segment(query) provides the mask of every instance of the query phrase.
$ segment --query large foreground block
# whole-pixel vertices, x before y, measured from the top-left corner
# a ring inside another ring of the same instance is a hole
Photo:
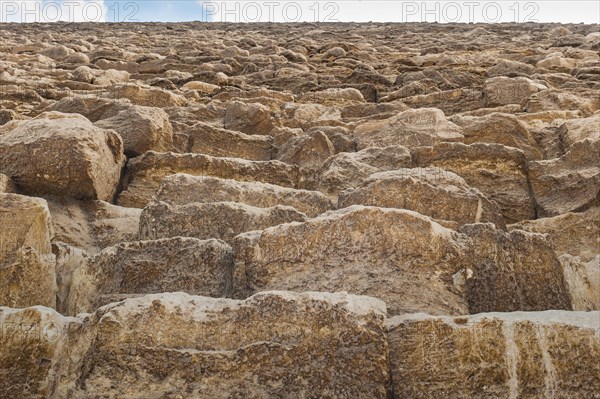
[[[53,232],[46,200],[13,194],[0,194],[0,306],[23,307],[38,305],[55,307],[57,288],[56,284],[55,261],[50,242],[53,236]]]
[[[73,273],[72,281],[67,310],[70,315],[82,312],[92,312],[103,305],[130,297],[154,293],[183,291],[191,294],[230,298],[233,262],[231,248],[223,242],[215,239],[203,240],[187,237],[177,237],[168,239],[124,243],[108,248],[91,258]]]
[[[330,212],[302,223],[289,223],[237,236],[233,243],[235,259],[234,283],[235,295],[242,298],[260,291],[278,289],[297,291],[346,291],[356,294],[373,296],[385,301],[391,315],[407,312],[426,312],[434,314],[466,314],[470,312],[563,309],[572,309],[559,260],[544,235],[515,231],[507,233],[491,224],[465,224],[459,232],[444,227],[430,218],[409,210],[356,206]]]
[[[577,398],[586,399],[597,398],[600,391],[600,312],[579,312],[547,311],[545,312],[486,313],[465,317],[439,317],[420,314],[393,317],[387,321],[392,382],[394,389],[394,399],[463,398],[483,399],[550,398]]]
[[[111,202],[116,192],[125,158],[121,139],[113,130],[106,130],[96,127],[87,119],[79,115],[50,112],[41,115],[31,120],[15,121],[0,127],[0,170],[13,179],[19,192],[31,195],[47,195],[68,196],[80,199],[99,199]]]
[[[378,300],[344,294],[270,292],[262,293],[243,301],[192,296],[181,293],[154,295],[131,299],[104,307],[90,317],[78,343],[71,348],[71,362],[64,364],[57,376],[57,397],[82,398],[173,398],[182,397],[214,399],[237,398],[386,398],[389,380],[386,336],[384,331],[385,305]]]

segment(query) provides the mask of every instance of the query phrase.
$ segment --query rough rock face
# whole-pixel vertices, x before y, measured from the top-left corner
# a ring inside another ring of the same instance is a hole
[[[0,174],[0,193],[11,193],[15,192],[16,188],[13,181],[7,176],[3,174]]]
[[[233,244],[236,261],[234,276],[235,296],[244,297],[258,291],[269,290],[276,286],[282,289],[297,291],[317,290],[322,291],[348,291],[356,294],[374,296],[384,300],[391,315],[403,312],[425,311],[437,314],[463,314],[469,311],[460,289],[453,286],[451,276],[460,270],[461,249],[457,242],[460,238],[457,233],[442,226],[415,212],[382,208],[353,206],[339,211],[328,213],[304,223],[292,223],[238,236]],[[400,291],[394,287],[404,287]]]
[[[600,399],[600,314],[600,275],[600,33],[597,25],[526,23],[479,24],[377,23],[188,23],[42,24],[0,23],[0,308],[0,330],[0,399],[366,398],[533,399]],[[229,5],[205,4],[231,16]],[[253,14],[252,3],[236,11]],[[453,14],[449,3],[436,11]],[[432,12],[423,2],[419,11]]]
[[[554,216],[568,212],[584,210],[590,206],[599,203],[600,191],[600,139],[593,141],[590,138],[574,143],[566,154],[559,158],[548,160],[529,162],[529,177],[533,193],[539,207],[539,216]]]
[[[428,146],[443,142],[462,141],[463,137],[461,129],[453,123],[447,120],[441,110],[433,108],[422,108],[413,110],[406,110],[389,119],[369,122],[358,126],[354,129],[353,134],[357,138],[358,148],[362,149],[370,147],[384,147],[392,145],[400,145],[408,147],[421,146]]]
[[[192,294],[216,297],[229,297],[232,291],[231,280],[233,262],[231,248],[223,242],[215,239],[205,240],[186,237],[177,237],[168,239],[122,243],[116,246],[107,248],[98,254],[92,257],[73,273],[72,282],[67,310],[68,315],[84,312],[92,312],[101,306],[133,296],[153,293],[182,291]]]
[[[473,263],[473,270],[466,270],[467,275],[466,282],[470,312],[475,313],[495,311],[505,311],[561,309],[571,310],[572,306],[561,265],[554,252],[550,241],[544,235],[515,230],[506,233],[490,224],[473,224],[462,226],[459,231],[469,236],[472,240],[469,249]]]
[[[66,345],[72,333],[78,330],[82,323],[80,319],[62,316],[52,309],[38,306],[24,309],[12,309],[0,306],[0,325],[2,329],[0,336],[0,377],[0,396],[4,398],[40,398],[51,397],[55,387],[54,372],[61,360],[65,358],[68,352]]]
[[[458,143],[443,143],[432,147],[424,147],[416,148],[412,153],[417,166],[435,166],[455,173],[464,178],[468,185],[478,189],[489,199],[496,202],[500,208],[507,222],[513,222],[535,218],[535,213],[534,203],[531,197],[527,174],[527,164],[523,152],[517,149],[496,144],[476,144],[466,145]]]
[[[291,206],[311,217],[318,215],[334,208],[333,203],[322,193],[318,191],[300,190],[265,183],[240,181],[209,176],[195,176],[183,174],[178,174],[165,177],[162,181],[159,189],[156,194],[156,199],[175,205],[183,205],[194,202],[202,203],[217,202],[236,202],[262,208],[272,207],[278,205]]]
[[[57,288],[56,284],[55,261],[50,242],[53,237],[53,231],[47,204],[45,200],[13,194],[0,194],[0,271],[0,306],[14,307],[16,308],[37,305],[56,307],[56,296]]]
[[[410,152],[406,147],[400,146],[391,146],[383,148],[375,147],[365,149],[355,153],[342,153],[332,156],[323,163],[310,185],[325,193],[336,197],[340,192],[346,189],[360,186],[364,180],[374,173],[387,170],[412,167],[413,165]]]
[[[479,142],[496,143],[523,150],[527,158],[531,160],[537,160],[541,158],[541,153],[534,138],[527,128],[525,124],[517,119],[513,114],[493,113],[492,114],[476,117],[470,116],[458,117],[451,119],[457,124],[462,127],[464,136],[464,142],[468,144]]]
[[[279,287],[289,290],[347,291],[358,294],[374,296],[385,301],[390,315],[406,312],[426,312],[434,314],[464,314],[469,312],[562,309],[571,309],[571,303],[561,266],[551,246],[544,236],[520,231],[506,233],[490,224],[464,225],[460,233],[442,226],[431,219],[413,211],[361,206],[354,206],[330,212],[302,223],[291,223],[237,236],[233,243],[235,259],[234,288],[236,297],[244,297],[258,291],[268,290]],[[536,281],[535,287],[530,287],[532,281]],[[396,287],[404,287],[400,292]]]
[[[600,367],[597,361],[600,355],[600,340],[598,333],[600,313],[553,311],[541,312],[491,313],[462,317],[432,316],[422,314],[399,316],[388,319],[386,324],[389,342],[391,375],[395,398],[438,398],[442,397],[497,398],[564,397],[593,398],[600,383]]]
[[[250,161],[239,159],[214,157],[202,154],[190,154],[158,153],[150,151],[140,157],[128,161],[124,190],[119,196],[118,202],[121,206],[142,208],[147,204],[158,189],[162,178],[173,174],[184,173],[203,176],[205,175],[244,181],[256,181],[290,187],[297,187],[300,179],[297,166],[290,165],[279,161]]]
[[[460,224],[486,222],[492,222],[501,227],[505,227],[503,218],[497,205],[491,202],[477,190],[469,187],[463,179],[454,173],[433,167],[409,169],[401,168],[396,170],[372,174],[360,187],[350,191],[343,192],[340,198],[339,204],[341,208],[357,204],[390,208],[409,209],[442,221],[456,222]]]
[[[525,221],[509,226],[512,229],[518,229],[545,234],[549,234],[553,242],[555,250],[559,254],[569,254],[580,257],[584,260],[590,260],[600,253],[600,226],[597,221],[600,220],[600,207],[594,207],[584,212],[576,213],[572,212],[553,217],[539,219],[535,220]]]
[[[344,294],[270,292],[258,294],[244,301],[191,296],[181,293],[145,296],[110,305],[97,311],[90,319],[73,349],[75,361],[61,365],[56,383],[57,397],[86,398],[105,396],[116,397],[140,396],[149,397],[188,395],[210,398],[244,397],[355,397],[386,398],[389,380],[386,337],[384,329],[385,305],[375,299]],[[294,380],[293,385],[279,383]]]
[[[48,204],[51,214],[55,240],[84,249],[88,252],[93,254],[108,246],[112,246],[124,241],[132,241],[137,239],[141,210],[134,208],[125,208],[102,201],[80,201],[62,198],[48,198]]]
[[[104,130],[94,126],[85,117],[52,112],[43,114],[31,120],[10,122],[0,127],[0,162],[3,166],[3,172],[14,180],[20,193],[32,195],[49,195],[69,196],[80,199],[98,199],[110,201],[115,195],[124,161],[123,146],[120,137],[112,130]]]
[[[136,106],[134,105],[119,112],[115,115],[109,118],[103,119],[95,123],[96,126],[106,129],[113,129],[122,137],[125,152],[128,156],[133,157],[138,156],[150,150],[159,151],[168,151],[172,149],[173,143],[173,134],[168,114],[159,108]]]
[[[177,206],[172,206],[164,202],[152,202],[144,208],[141,215],[139,235],[139,239],[154,239],[179,236],[194,237],[202,239],[215,238],[230,242],[239,234],[250,231],[263,229],[285,223],[296,221],[301,222],[307,219],[306,215],[289,206],[278,205],[271,207],[260,208],[244,204],[231,202],[191,203],[185,205]]]
[[[198,153],[220,157],[230,157],[239,158],[257,161],[268,161],[272,159],[272,138],[269,136],[263,136],[249,135],[239,132],[215,127],[199,122],[184,131],[189,137],[190,145],[189,152]]]

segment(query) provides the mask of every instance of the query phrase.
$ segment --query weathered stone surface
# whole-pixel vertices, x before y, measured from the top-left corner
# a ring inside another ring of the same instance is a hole
[[[188,101],[182,96],[159,88],[141,87],[137,85],[129,84],[124,85],[117,85],[110,87],[110,98],[125,98],[129,100],[134,104],[143,106],[154,107],[184,106]]]
[[[94,312],[77,316],[60,347],[49,350],[45,342],[4,338],[5,326],[0,323],[0,397],[9,399],[342,398],[558,399],[598,397],[598,334],[580,336],[581,325],[565,320],[564,329],[539,333],[554,321],[552,313],[523,315],[526,327],[501,324],[509,315],[464,316],[483,311],[599,310],[600,306],[599,176],[600,154],[600,33],[594,24],[504,23],[500,24],[416,23],[127,23],[111,24],[0,24],[0,190],[45,198],[47,205],[23,206],[34,198],[18,197],[9,225],[0,224],[0,299],[19,307],[42,302],[67,315],[70,294]],[[383,321],[386,311],[375,300],[338,294],[294,294],[304,290],[341,291],[372,295],[388,302],[391,315],[424,311],[453,319],[403,336],[412,340],[395,360],[408,364],[406,378],[392,381]],[[196,271],[188,243],[207,238],[237,248],[227,276]],[[239,297],[270,289],[290,289],[251,302],[163,293],[178,290],[205,295]],[[31,232],[11,231],[33,219],[49,235],[40,251],[31,242]],[[116,251],[97,268],[90,261],[103,251]],[[2,147],[15,130],[21,146]],[[75,270],[87,273],[72,292]],[[311,7],[323,20],[332,9]],[[36,124],[44,125],[42,138],[31,132]],[[27,333],[40,328],[35,322],[23,327]],[[257,10],[241,5],[247,18]],[[431,18],[431,6],[418,5]],[[455,11],[442,4],[441,14]]]
[[[323,192],[336,197],[340,192],[346,189],[360,186],[367,177],[376,172],[401,168],[412,167],[413,165],[410,152],[406,147],[400,146],[389,146],[384,148],[374,147],[368,148],[355,153],[340,153],[333,156],[326,160],[318,171],[309,185]]]
[[[529,162],[529,178],[534,196],[538,205],[538,215],[545,217],[559,215],[567,212],[584,210],[593,205],[599,203],[600,193],[600,140],[585,139],[574,143],[566,154],[559,158],[547,160]]]
[[[385,301],[391,314],[426,311],[435,314],[462,314],[484,310],[503,311],[561,309],[571,310],[571,304],[560,264],[546,236],[519,231],[507,233],[495,228],[493,224],[473,224],[463,226],[458,232],[441,226],[430,218],[409,210],[354,206],[325,214],[302,223],[292,223],[240,235],[233,242],[236,265],[234,275],[235,296],[242,297],[275,287],[293,290],[348,291],[377,297]],[[400,292],[396,287],[404,287]]]
[[[326,214],[303,223],[292,223],[238,236],[233,244],[236,261],[234,276],[235,296],[240,297],[275,288],[296,291],[314,290],[331,292],[342,291],[378,297],[386,302],[390,315],[406,312],[426,311],[436,314],[464,314],[469,311],[464,297],[458,288],[454,287],[451,276],[460,270],[461,248],[456,242],[459,238],[457,233],[445,228],[416,212],[382,208],[354,206]]]
[[[63,364],[56,382],[56,394],[61,397],[79,398],[140,396],[145,397],[186,396],[218,398],[237,397],[353,397],[386,398],[389,381],[386,338],[384,329],[385,305],[375,299],[344,294],[270,292],[258,294],[244,301],[191,296],[183,293],[153,295],[132,299],[102,308],[91,317],[76,348],[78,356],[68,364]]]
[[[172,174],[183,173],[202,176],[206,175],[243,181],[256,181],[288,187],[298,187],[300,180],[298,167],[278,161],[251,161],[239,159],[214,157],[202,154],[191,154],[159,153],[150,151],[140,157],[130,160],[127,165],[127,172],[124,178],[124,191],[119,195],[118,202],[122,206],[143,208],[150,200],[159,188],[162,178]]]
[[[173,133],[171,125],[169,121],[169,117],[162,109],[149,107],[135,106],[131,106],[108,118],[100,120],[94,124],[97,126],[106,129],[113,129],[120,135],[123,140],[124,150],[127,155],[131,157],[139,156],[149,150],[160,151],[168,151],[172,149],[173,143]]]
[[[67,308],[67,314],[75,314],[83,312],[92,312],[101,306],[130,297],[153,293],[182,291],[192,294],[219,297],[229,297],[232,291],[231,280],[233,262],[231,247],[217,239],[203,240],[187,237],[175,237],[157,240],[126,242],[107,248],[89,259],[73,273]]]
[[[154,239],[181,236],[195,237],[200,239],[215,238],[230,242],[239,234],[250,231],[263,229],[285,223],[306,220],[306,215],[289,206],[278,205],[271,207],[260,208],[244,204],[232,202],[191,203],[184,205],[170,205],[164,202],[152,202],[144,208],[141,215],[139,235],[140,239]]]
[[[272,159],[272,146],[273,138],[269,136],[248,135],[240,132],[214,127],[204,123],[200,122],[185,130],[185,133],[189,135],[190,146],[188,152],[197,153],[220,157],[228,157],[239,158],[258,161],[268,161]]]
[[[509,226],[510,229],[518,229],[538,233],[549,234],[553,242],[555,250],[558,255],[567,253],[574,256],[577,256],[586,261],[593,259],[596,255],[600,254],[600,224],[597,223],[600,219],[600,208],[594,207],[586,211],[577,213],[571,212],[557,216],[533,220],[525,221]]]
[[[588,261],[583,260],[579,257],[574,257],[568,254],[564,254],[559,257],[564,272],[564,276],[569,292],[571,298],[573,309],[583,311],[600,310],[600,254]]]
[[[458,231],[472,238],[468,249],[473,266],[464,270],[467,295],[470,313],[475,313],[495,311],[517,311],[524,310],[531,311],[553,309],[571,310],[572,306],[568,290],[560,263],[547,236],[518,230],[513,230],[507,233],[489,224],[480,224],[463,225]]]
[[[242,203],[256,207],[265,208],[281,205],[290,206],[311,217],[321,214],[334,208],[334,204],[323,194],[317,191],[299,190],[266,183],[237,181],[232,179],[224,179],[211,176],[195,176],[183,174],[178,174],[165,177],[162,181],[159,189],[156,194],[157,199],[173,205],[183,205],[194,202],[200,203],[221,202],[235,202]]]
[[[395,398],[510,398],[563,397],[594,398],[600,386],[600,340],[598,336],[600,312],[581,312],[547,311],[546,312],[486,313],[464,317],[431,316],[423,314],[396,316],[387,321],[390,356],[391,376]]]
[[[67,343],[70,337],[80,328],[82,323],[80,319],[62,316],[52,309],[39,306],[23,309],[12,309],[0,306],[0,363],[0,396],[4,398],[42,398],[53,397],[55,387],[54,372],[58,364],[68,356]]]
[[[132,241],[137,239],[137,235],[141,210],[136,208],[127,208],[118,206],[102,201],[79,201],[63,198],[59,199],[51,198],[48,203],[52,219],[55,240],[83,249],[92,254],[98,252],[105,247],[115,245],[123,241]]]
[[[391,118],[382,120],[370,121],[358,126],[354,129],[353,134],[356,138],[358,149],[364,149],[368,147],[384,147],[394,145],[402,145],[408,147],[435,145],[440,142],[463,141],[462,130],[452,122],[448,121],[441,110],[433,108],[422,108],[414,110],[406,110]]]
[[[486,107],[492,107],[510,104],[519,104],[528,99],[531,95],[548,89],[545,85],[535,82],[529,78],[521,77],[512,78],[500,76],[488,79],[485,83],[483,89]]]
[[[479,142],[484,143],[497,143],[507,146],[522,149],[528,160],[538,160],[542,158],[542,154],[534,138],[529,132],[525,124],[518,120],[514,115],[499,113],[493,113],[479,117],[456,117],[451,120],[463,128],[464,142],[470,144]]]
[[[55,307],[57,289],[55,267],[55,257],[52,252],[50,242],[53,237],[53,231],[47,204],[45,200],[38,198],[27,197],[15,194],[0,194],[0,306],[17,307],[26,307],[36,305]]]
[[[18,192],[33,195],[49,195],[69,196],[80,199],[98,199],[110,201],[114,197],[124,161],[123,146],[120,138],[114,131],[97,128],[82,116],[50,112],[41,115],[31,120],[10,122],[0,128],[0,164],[3,172],[14,180],[17,186]]]
[[[340,209],[351,205],[364,205],[413,210],[427,216],[444,221],[456,222],[460,224],[484,222],[493,222],[501,228],[505,227],[504,220],[497,205],[491,202],[477,190],[468,186],[464,179],[454,173],[433,167],[428,168],[400,169],[372,174],[361,186],[353,190],[344,192],[340,195],[339,204]]]
[[[560,139],[563,148],[567,150],[574,144],[579,141],[586,139],[594,141],[600,140],[600,114],[587,118],[567,120],[559,129]]]
[[[478,189],[489,199],[497,203],[508,223],[535,218],[534,204],[531,197],[527,174],[527,165],[523,151],[495,144],[487,144],[479,143],[468,145],[457,143],[443,143],[432,147],[425,147],[417,148],[412,151],[413,158],[417,166],[435,166],[455,173],[464,178],[468,185]]]
[[[551,110],[569,110],[580,111],[585,116],[590,116],[600,109],[600,101],[593,91],[587,91],[572,93],[556,89],[552,89],[540,92],[533,95],[525,102],[524,107],[527,112],[532,113]]]
[[[274,127],[269,108],[259,103],[252,103],[248,104],[234,100],[227,108],[224,120],[224,126],[226,129],[239,131],[243,133],[264,135],[268,134]]]
[[[312,133],[289,139],[278,151],[277,155],[277,159],[290,164],[294,164],[299,166],[303,169],[312,171],[320,168],[321,165],[326,159],[335,154],[335,148],[325,133],[317,131]]]
[[[0,193],[12,193],[16,192],[16,188],[14,182],[7,176],[3,174],[0,174]]]

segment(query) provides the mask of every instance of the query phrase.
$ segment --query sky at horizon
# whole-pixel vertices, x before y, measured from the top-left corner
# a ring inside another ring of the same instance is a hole
[[[591,23],[600,24],[600,1],[592,0],[561,1],[555,0],[533,1],[435,1],[351,0],[331,1],[327,0],[263,1],[240,0],[32,0],[0,0],[0,22],[54,22],[59,21],[80,22],[84,21],[101,22],[172,22],[197,21],[256,22],[435,22],[441,23],[456,22],[469,23],[536,22]]]

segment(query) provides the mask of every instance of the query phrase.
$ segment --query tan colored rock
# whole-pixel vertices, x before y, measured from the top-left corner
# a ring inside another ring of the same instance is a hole
[[[238,236],[233,244],[236,261],[234,276],[235,296],[240,297],[275,288],[296,291],[343,291],[380,298],[386,302],[389,313],[393,315],[405,312],[427,311],[437,314],[466,314],[468,309],[464,295],[459,288],[453,286],[452,276],[460,270],[462,254],[459,234],[443,227],[424,216],[412,211],[382,208],[353,206],[341,210],[328,213],[303,223],[292,223]]]
[[[368,147],[384,147],[394,145],[402,145],[408,147],[435,145],[440,142],[457,141],[463,141],[462,129],[452,122],[448,121],[441,110],[433,108],[423,108],[404,111],[389,119],[370,121],[356,127],[353,132],[357,142],[358,149],[364,149]]]
[[[0,162],[3,166],[3,172],[15,181],[19,192],[31,195],[48,195],[68,196],[80,199],[98,199],[111,201],[115,194],[124,162],[123,147],[120,138],[115,132],[94,127],[85,117],[55,112],[42,114],[31,120],[10,122],[0,128]]]
[[[589,139],[593,141],[600,140],[600,114],[597,114],[588,118],[574,119],[568,120],[559,128],[560,140],[565,150],[568,150],[574,143],[585,139]]]
[[[344,192],[340,195],[339,204],[340,209],[351,205],[363,205],[412,210],[435,219],[462,224],[484,222],[492,222],[501,228],[505,227],[504,220],[497,205],[491,202],[478,190],[468,186],[464,179],[453,173],[434,167],[409,169],[403,168],[390,171],[375,173],[365,180],[361,186],[353,190]]]
[[[556,216],[525,221],[509,226],[510,229],[517,229],[544,234],[549,234],[554,246],[557,255],[568,254],[579,257],[585,261],[590,261],[600,253],[600,225],[598,222],[600,219],[600,208],[594,207],[586,211],[582,212],[571,212]]]
[[[64,198],[59,199],[53,198],[48,200],[48,204],[52,218],[53,229],[55,233],[54,237],[56,241],[61,241],[74,247],[83,249],[92,255],[106,247],[118,244],[119,242],[136,240],[139,227],[140,209],[120,207],[103,201],[80,201]]]
[[[164,202],[152,202],[144,208],[141,215],[140,222],[139,238],[143,240],[183,236],[202,239],[215,238],[230,242],[239,234],[250,231],[263,229],[285,223],[297,221],[301,222],[307,219],[306,215],[289,206],[278,205],[266,208],[259,208],[244,204],[229,202],[191,203],[184,205],[170,205]]]
[[[17,307],[25,307],[37,305],[56,307],[56,295],[57,291],[55,267],[55,257],[52,252],[50,242],[54,236],[47,204],[45,200],[13,194],[0,194],[0,306]]]
[[[559,257],[564,272],[564,276],[571,298],[574,310],[585,311],[600,310],[600,253],[588,261],[583,260],[579,257],[575,257],[568,254],[564,254]]]
[[[413,167],[410,151],[406,147],[400,146],[389,146],[383,148],[375,147],[367,148],[355,153],[340,153],[333,156],[325,161],[310,183],[311,186],[331,196],[336,196],[343,190],[360,186],[364,180],[374,173],[382,171],[402,168]]]
[[[210,94],[217,90],[220,86],[204,82],[198,81],[190,81],[182,86],[182,89],[193,90],[200,91],[198,92]]]
[[[67,346],[70,337],[75,335],[82,323],[80,319],[63,316],[52,309],[38,306],[24,309],[12,309],[0,306],[0,376],[0,397],[7,398],[48,398],[53,397],[55,386],[54,373],[59,363],[68,356]]]
[[[68,300],[71,287],[73,274],[78,268],[83,266],[90,255],[84,250],[59,241],[54,240],[52,246],[52,251],[56,257],[56,280],[58,292],[57,291],[56,310],[63,314],[67,314]]]
[[[507,232],[497,229],[493,224],[480,224],[463,225],[458,231],[470,237],[469,257],[473,263],[471,270],[465,269],[463,275],[465,282],[470,313],[476,313],[496,311],[504,312],[517,311],[535,311],[551,309],[573,310],[568,290],[560,263],[547,236],[518,230]]]
[[[445,90],[428,94],[416,95],[403,98],[402,102],[411,108],[436,108],[441,110],[447,115],[451,115],[467,111],[479,109],[485,107],[484,95],[480,89],[457,88],[459,89]]]
[[[490,78],[485,81],[483,89],[485,100],[485,107],[491,107],[509,104],[521,104],[524,100],[528,99],[531,95],[549,89],[544,85],[525,77],[521,77],[511,78],[503,76]]]
[[[138,156],[150,150],[159,151],[168,151],[172,149],[173,145],[173,133],[168,114],[161,109],[157,108],[137,106],[134,105],[126,108],[111,117],[97,121],[95,125],[102,128],[115,130],[123,139],[124,151],[130,157]]]
[[[593,398],[600,387],[600,340],[598,335],[600,312],[581,312],[547,311],[546,312],[486,313],[464,317],[431,316],[423,314],[396,316],[386,322],[389,343],[391,375],[394,392],[397,398],[487,398],[491,399],[549,397],[564,397]]]
[[[272,146],[273,138],[269,136],[250,135],[235,131],[214,127],[204,123],[199,122],[184,131],[189,135],[190,147],[189,152],[198,153],[220,157],[226,157],[239,158],[257,161],[268,161],[272,159]]]
[[[528,130],[526,125],[517,119],[514,115],[499,113],[492,113],[487,115],[478,117],[456,117],[452,119],[454,123],[462,127],[464,136],[464,143],[469,144],[480,142],[487,143],[496,143],[515,148],[522,149],[528,160],[537,160],[542,158],[542,154],[534,138]]]
[[[520,150],[496,144],[477,143],[469,145],[458,143],[442,143],[435,146],[417,148],[412,151],[415,164],[420,167],[433,166],[450,171],[464,178],[468,185],[480,190],[487,198],[497,203],[508,223],[535,218],[535,210],[528,183],[527,172],[527,165],[524,154]]]
[[[149,151],[140,157],[130,160],[127,166],[127,172],[124,178],[124,191],[119,195],[118,204],[122,206],[143,208],[151,199],[158,189],[163,178],[169,175],[180,173],[203,176],[210,176],[247,181],[255,181],[274,184],[287,187],[298,187],[300,180],[298,167],[278,161],[252,161],[230,158],[221,158],[200,154],[188,154],[160,153]]]
[[[73,273],[67,309],[67,314],[75,314],[83,312],[92,312],[101,306],[127,298],[147,294],[165,292],[180,292],[217,297],[226,297],[231,295],[232,254],[230,246],[216,239],[204,240],[187,237],[175,237],[158,240],[126,242],[107,248],[89,259]]]
[[[550,89],[533,95],[524,103],[524,109],[529,113],[533,113],[552,110],[568,110],[579,111],[586,116],[590,116],[595,112],[600,110],[600,99],[597,98],[595,91],[585,91],[572,93],[556,89]]]
[[[56,396],[76,399],[102,396],[119,397],[139,396],[146,397],[190,396],[222,399],[233,397],[303,397],[386,398],[389,381],[386,339],[384,329],[385,305],[376,299],[345,294],[271,292],[258,294],[244,301],[198,297],[180,293],[146,296],[107,306],[92,316],[76,349],[77,357],[57,373]]]
[[[326,159],[335,154],[335,148],[325,133],[318,131],[312,133],[292,138],[282,145],[277,154],[277,159],[290,164],[294,164],[299,166],[305,170],[314,170],[319,169],[321,165]]]
[[[109,88],[111,98],[125,98],[129,100],[134,104],[143,106],[156,107],[168,107],[183,106],[187,104],[187,100],[183,96],[158,88],[143,87],[131,84],[126,84],[122,85],[116,85]]]
[[[224,120],[224,126],[226,129],[239,131],[246,134],[267,135],[274,127],[273,121],[268,107],[258,103],[251,103],[247,104],[239,101],[233,101],[228,104]]]
[[[44,111],[55,111],[65,113],[79,114],[94,122],[117,115],[121,111],[132,106],[131,102],[126,99],[109,99],[99,98],[95,96],[69,96],[63,98],[47,107]]]
[[[576,60],[557,55],[543,59],[537,62],[536,65],[537,68],[542,68],[550,70],[559,72],[570,73],[575,68],[576,64]]]
[[[333,209],[334,205],[325,195],[318,191],[300,190],[259,182],[249,182],[218,178],[211,176],[195,176],[183,174],[176,174],[164,178],[156,195],[157,199],[173,205],[184,205],[189,203],[232,202],[243,203],[254,207],[267,208],[279,205],[290,206],[312,217]]]
[[[16,192],[16,188],[14,182],[7,176],[3,174],[0,174],[0,193],[12,193]]]
[[[316,103],[327,106],[339,106],[350,105],[356,103],[364,103],[365,99],[360,91],[354,88],[332,88],[323,90],[305,93],[299,97],[298,101],[309,103]]]
[[[547,160],[529,162],[529,179],[531,183],[532,190],[538,205],[538,215],[544,217],[557,215],[573,211],[584,210],[599,202],[600,192],[600,140],[585,139],[574,143],[566,154],[559,158]]]

